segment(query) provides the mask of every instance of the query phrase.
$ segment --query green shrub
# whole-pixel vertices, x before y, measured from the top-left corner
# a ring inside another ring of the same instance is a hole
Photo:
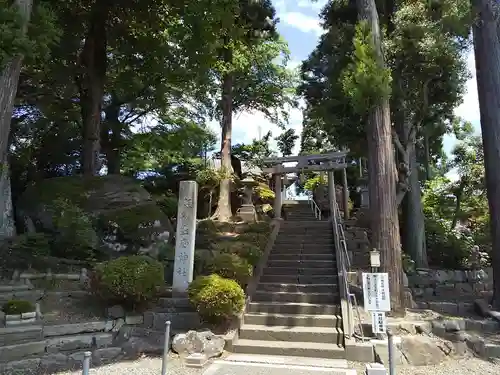
[[[270,226],[268,222],[257,222],[249,225],[245,232],[248,233],[261,233],[266,234],[270,232]]]
[[[24,300],[9,300],[3,305],[2,310],[5,314],[10,315],[17,315],[21,314],[35,311],[35,307],[31,302]]]
[[[178,198],[172,192],[168,192],[168,193],[156,199],[157,204],[158,204],[167,217],[172,218],[176,217],[177,216],[178,204]]]
[[[66,199],[59,198],[54,201],[52,207],[52,212],[55,231],[53,242],[53,255],[57,257],[69,258],[79,260],[90,260],[94,258],[96,250],[98,246],[98,238],[93,226],[92,220],[84,211]]]
[[[426,242],[428,259],[431,266],[447,269],[463,269],[465,266],[473,245],[472,241],[467,237],[454,230],[450,231],[446,226],[444,222],[426,217],[425,226]]]
[[[245,259],[254,267],[259,261],[263,253],[262,247],[258,244],[258,240],[243,242],[238,240],[244,235],[240,235],[236,240],[230,241],[222,241],[213,246],[214,249],[221,253],[235,254]],[[249,237],[243,237],[246,239]]]
[[[205,321],[216,322],[229,319],[234,316],[238,315],[243,309],[245,302],[245,295],[243,290],[237,282],[220,276],[216,274],[206,276],[201,276],[195,279],[190,285],[188,289],[188,293],[189,299],[200,315]]]
[[[92,291],[110,304],[119,303],[131,308],[140,307],[156,298],[160,290],[164,285],[164,272],[162,263],[146,256],[125,256],[100,264],[95,268],[91,282]]]
[[[209,272],[217,274],[223,277],[237,281],[242,286],[246,285],[253,272],[253,266],[245,259],[236,254],[222,253],[214,257],[208,266]]]
[[[51,254],[51,250],[50,237],[44,233],[28,233],[18,236],[14,237],[9,244],[9,249],[13,252],[25,254],[29,254],[37,256],[47,256]]]

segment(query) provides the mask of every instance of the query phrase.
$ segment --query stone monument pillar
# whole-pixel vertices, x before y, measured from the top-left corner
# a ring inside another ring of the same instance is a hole
[[[172,290],[174,294],[185,294],[190,283],[193,279],[195,241],[196,229],[197,205],[197,200],[198,186],[196,181],[181,181],[180,184],[178,206],[175,253],[173,281]]]

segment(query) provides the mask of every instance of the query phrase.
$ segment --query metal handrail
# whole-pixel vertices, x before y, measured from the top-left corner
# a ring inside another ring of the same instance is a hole
[[[357,300],[356,295],[350,291],[348,278],[347,276],[351,269],[351,264],[348,253],[342,216],[337,202],[335,200],[334,205],[334,221],[335,225],[333,225],[336,244],[336,248],[340,253],[340,266],[341,270],[340,274],[343,280],[344,290],[347,299],[348,309],[354,308],[357,315],[359,334],[364,342],[364,336],[361,316],[359,307]],[[354,323],[351,319],[351,315],[347,314],[349,321],[349,327],[354,327]],[[355,332],[353,332],[354,336]]]
[[[309,204],[317,220],[322,220],[322,215],[321,210],[313,198],[312,193],[311,193],[307,195]]]

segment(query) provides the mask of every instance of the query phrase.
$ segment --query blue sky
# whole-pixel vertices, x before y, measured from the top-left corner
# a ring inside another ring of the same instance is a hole
[[[281,34],[288,42],[291,53],[290,67],[295,67],[311,53],[317,44],[318,38],[323,32],[318,15],[327,0],[320,0],[314,3],[310,0],[274,0],[274,4],[277,10],[280,21],[278,28]],[[242,113],[235,116],[233,122],[233,144],[242,142],[247,143],[259,136],[259,131],[263,134],[270,130],[274,136],[280,135],[280,130],[258,113]],[[479,133],[479,110],[477,96],[477,90],[475,74],[475,65],[473,53],[469,52],[468,57],[468,64],[472,77],[467,83],[467,92],[464,98],[464,102],[455,110],[456,114],[466,120],[471,122]],[[290,119],[289,126],[295,129],[299,135],[302,129],[302,113],[300,109],[290,110]],[[444,147],[446,151],[450,152],[455,142],[454,137],[446,136]],[[220,134],[219,124],[213,122],[210,126]],[[295,152],[298,152],[299,146],[297,141]]]

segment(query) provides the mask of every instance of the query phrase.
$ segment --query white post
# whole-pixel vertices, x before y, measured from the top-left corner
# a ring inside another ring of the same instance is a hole
[[[275,218],[281,218],[282,198],[281,174],[275,174],[275,199],[274,206]]]
[[[193,279],[195,241],[196,229],[197,205],[197,197],[198,187],[196,181],[181,181],[179,191],[175,253],[174,269],[172,291],[177,294],[185,294],[190,283]]]

